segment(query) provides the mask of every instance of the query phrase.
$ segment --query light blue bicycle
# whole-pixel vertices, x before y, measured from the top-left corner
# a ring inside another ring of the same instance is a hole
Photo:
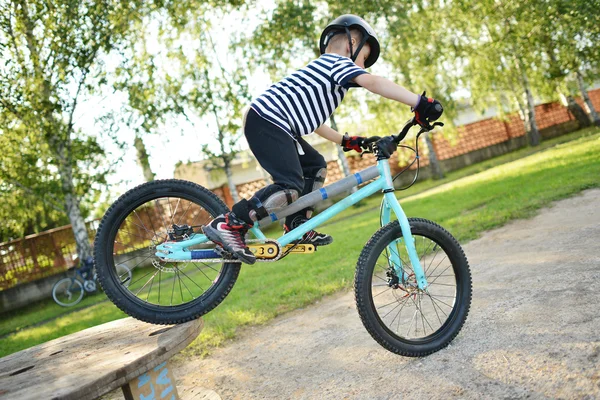
[[[416,125],[414,119],[409,121],[397,136],[369,139],[368,149],[377,157],[377,165],[308,194],[256,224],[250,231],[255,238],[246,240],[259,262],[275,262],[291,254],[313,254],[315,247],[301,242],[303,235],[357,202],[377,192],[382,192],[381,227],[367,242],[360,255],[356,268],[354,287],[357,307],[364,326],[377,342],[390,351],[407,356],[424,356],[447,346],[462,328],[470,307],[472,291],[471,276],[467,260],[459,244],[451,234],[438,225],[425,219],[407,218],[394,194],[393,180],[390,172],[389,159],[411,127]],[[229,209],[215,194],[197,184],[180,180],[162,180],[143,184],[125,193],[107,211],[99,227],[95,241],[95,263],[101,285],[108,296],[121,310],[140,320],[160,324],[182,323],[200,317],[219,305],[232,289],[240,270],[240,262],[223,253],[201,233],[200,227]],[[260,228],[305,208],[341,194],[363,183],[361,189],[339,201],[302,225],[275,240],[265,237]],[[133,276],[128,287],[121,285],[117,269],[120,265],[132,270]],[[422,127],[417,136],[433,127]]]

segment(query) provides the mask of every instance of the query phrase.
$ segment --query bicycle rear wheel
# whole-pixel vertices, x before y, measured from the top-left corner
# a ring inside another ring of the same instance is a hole
[[[365,328],[377,342],[390,351],[405,356],[425,356],[441,349],[448,345],[460,331],[466,319],[470,306],[472,291],[471,276],[467,260],[458,242],[442,227],[430,221],[422,219],[409,219],[412,234],[420,261],[429,285],[425,290],[418,289],[413,269],[403,242],[402,234],[398,221],[390,223],[378,230],[368,242],[360,255],[355,276],[355,295],[358,311]],[[403,276],[396,276],[391,254],[399,256]]]
[[[80,281],[74,278],[64,278],[55,283],[52,289],[52,296],[55,302],[60,305],[64,307],[69,307],[78,304],[81,300],[84,294],[84,290],[83,286]]]
[[[110,300],[126,313],[136,318],[150,323],[163,324],[181,323],[197,318],[213,309],[224,299],[234,285],[240,270],[240,263],[210,263],[197,260],[186,262],[165,262],[155,255],[157,246],[167,241],[177,240],[185,235],[200,231],[200,227],[218,215],[228,211],[226,205],[210,191],[194,183],[178,180],[160,180],[141,185],[125,193],[108,209],[99,226],[94,245],[95,261],[99,281]],[[182,234],[175,231],[175,227],[187,226]],[[194,248],[215,247],[211,242]],[[127,272],[116,271],[124,267],[130,271],[131,279]]]

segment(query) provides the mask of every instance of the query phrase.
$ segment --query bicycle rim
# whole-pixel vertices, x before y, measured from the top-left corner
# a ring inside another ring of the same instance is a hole
[[[64,278],[56,283],[52,290],[53,298],[56,303],[62,306],[67,307],[75,305],[80,302],[84,294],[84,290],[82,284],[78,280],[69,278]]]

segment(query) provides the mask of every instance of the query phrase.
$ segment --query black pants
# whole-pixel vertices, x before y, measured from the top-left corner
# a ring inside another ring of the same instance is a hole
[[[273,183],[255,193],[254,197],[262,201],[266,200],[271,194],[284,189],[296,190],[300,196],[311,191],[316,174],[322,169],[327,167],[324,157],[305,141],[301,138],[297,139],[305,155],[298,154],[296,142],[284,131],[258,115],[254,110],[250,109],[247,115],[244,128],[244,132],[250,148],[259,163],[272,177]],[[234,205],[233,209],[236,214],[246,214],[239,211],[241,202]],[[244,215],[237,216],[245,220],[250,217]]]

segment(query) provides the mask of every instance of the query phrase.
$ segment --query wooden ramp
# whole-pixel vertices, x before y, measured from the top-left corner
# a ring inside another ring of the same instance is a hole
[[[194,340],[201,331],[203,324],[201,319],[178,325],[170,326],[153,325],[130,318],[125,318],[81,331],[19,352],[0,359],[0,400],[53,399],[95,399],[118,388],[122,388],[125,399],[181,399],[177,391],[172,369],[167,361]],[[197,388],[191,388],[188,398],[219,399],[216,393]]]

